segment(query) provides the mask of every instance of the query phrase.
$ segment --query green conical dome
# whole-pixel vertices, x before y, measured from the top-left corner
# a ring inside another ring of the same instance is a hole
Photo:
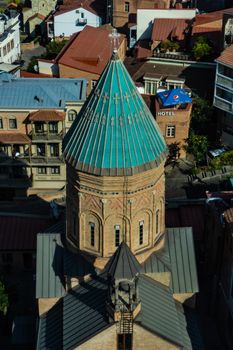
[[[64,138],[63,147],[65,160],[76,169],[85,172],[96,175],[120,176],[125,175],[131,175],[142,172],[157,166],[165,159],[167,150],[165,141],[160,131],[158,126],[128,73],[124,65],[120,59],[112,59],[106,67],[95,88],[91,93],[72,126]]]

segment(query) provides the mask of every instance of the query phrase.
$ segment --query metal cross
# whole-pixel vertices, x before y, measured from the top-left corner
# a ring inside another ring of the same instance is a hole
[[[129,99],[130,95],[126,92],[124,96],[124,97],[127,101],[129,104]]]
[[[120,100],[120,98],[117,93],[115,93],[113,99],[115,104],[117,104],[118,100]]]
[[[103,103],[105,103],[109,98],[108,94],[105,92],[106,93],[102,96],[103,100]]]
[[[111,39],[111,43],[113,46],[113,52],[116,53],[118,49],[119,45],[119,40],[120,36],[119,32],[118,34],[116,28],[113,28],[111,35],[110,33],[109,36]]]

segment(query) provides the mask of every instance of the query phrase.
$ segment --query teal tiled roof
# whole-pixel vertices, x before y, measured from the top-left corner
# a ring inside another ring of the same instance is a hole
[[[163,137],[158,126],[120,59],[112,59],[107,66],[94,89],[65,137],[63,145],[65,160],[78,170],[97,175],[107,175],[111,176],[132,175],[156,167],[165,159],[167,148]]]

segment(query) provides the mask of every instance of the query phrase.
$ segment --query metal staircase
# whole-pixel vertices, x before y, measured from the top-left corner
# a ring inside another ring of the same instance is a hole
[[[120,334],[132,334],[133,332],[133,316],[131,312],[127,312],[121,311],[121,319],[118,323],[118,328],[117,333]]]

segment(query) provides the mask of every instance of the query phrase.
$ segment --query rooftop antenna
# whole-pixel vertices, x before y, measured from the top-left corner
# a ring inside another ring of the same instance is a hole
[[[118,57],[118,53],[117,55],[119,45],[119,41],[120,35],[117,31],[116,28],[113,28],[112,32],[109,36],[111,40],[111,44],[113,49],[112,48],[113,54],[113,58],[117,59]]]

